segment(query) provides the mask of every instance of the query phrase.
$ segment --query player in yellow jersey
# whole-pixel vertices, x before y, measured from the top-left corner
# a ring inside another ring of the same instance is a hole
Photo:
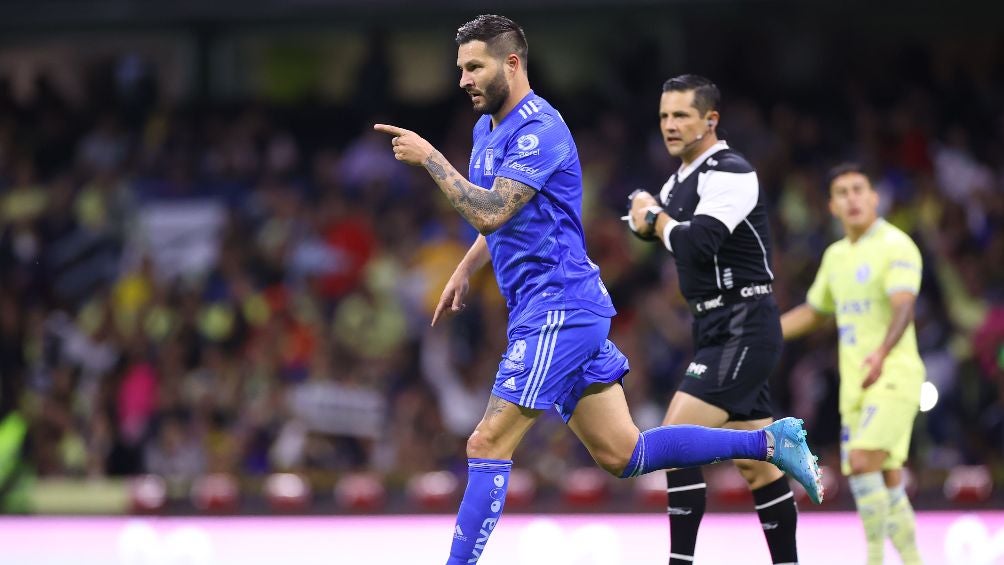
[[[842,223],[846,237],[828,246],[805,303],[783,314],[781,322],[784,339],[800,337],[835,316],[839,337],[839,355],[842,471],[848,478],[867,537],[869,564],[882,564],[884,537],[889,536],[905,564],[921,563],[915,540],[915,519],[902,482],[902,467],[907,455],[925,372],[917,347],[913,322],[915,301],[920,287],[922,263],[919,250],[910,237],[878,216],[879,197],[868,178],[857,165],[848,164],[835,167],[829,175],[830,212]]]

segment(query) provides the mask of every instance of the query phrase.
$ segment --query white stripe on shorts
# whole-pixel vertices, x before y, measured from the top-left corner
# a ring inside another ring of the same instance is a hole
[[[532,387],[536,375],[539,371],[541,367],[539,362],[542,356],[541,352],[553,326],[553,319],[557,317],[553,316],[553,311],[548,311],[545,323],[541,326],[540,335],[536,349],[534,359],[529,376],[524,384],[524,388],[519,401],[519,406],[527,406],[526,402]]]
[[[560,313],[556,313],[557,323],[550,337],[548,348],[547,358],[542,371],[538,372],[536,390],[533,391],[530,398],[530,406],[533,406],[536,401],[553,358],[554,349],[557,342],[558,334],[562,326],[565,319],[565,311],[561,309]]]

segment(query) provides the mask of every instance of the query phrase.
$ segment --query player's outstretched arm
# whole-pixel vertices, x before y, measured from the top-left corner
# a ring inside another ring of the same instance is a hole
[[[788,340],[800,337],[816,329],[830,317],[817,310],[807,303],[804,303],[784,313],[781,317],[781,323],[783,339]]]
[[[392,136],[392,142],[395,158],[410,165],[425,167],[449,200],[452,206],[482,235],[490,234],[499,228],[537,193],[534,188],[514,180],[497,176],[491,190],[487,190],[468,181],[430,143],[414,132],[391,125],[375,124],[374,129]]]
[[[491,258],[484,235],[479,235],[474,243],[458,265],[445,287],[437,304],[431,323],[434,327],[440,316],[447,312],[457,313],[464,309],[466,305],[463,300],[469,290],[469,277],[475,272],[486,264]]]

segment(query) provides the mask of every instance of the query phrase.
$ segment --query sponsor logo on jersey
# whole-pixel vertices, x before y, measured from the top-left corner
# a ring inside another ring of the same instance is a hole
[[[912,262],[904,260],[892,260],[890,263],[890,268],[899,268],[906,269],[919,272],[921,270],[919,266]]]
[[[686,376],[689,376],[697,378],[701,378],[707,370],[707,366],[703,364],[699,364],[695,362],[691,362],[686,371]]]
[[[518,150],[517,154],[518,158],[523,158],[529,156],[533,156],[540,155],[541,151],[538,149],[539,143],[539,138],[534,134],[526,134],[521,136],[517,140],[517,146]]]
[[[538,173],[539,169],[531,167],[515,161],[509,162],[509,168],[529,174],[533,175]]]
[[[862,300],[849,300],[839,303],[839,314],[866,314],[870,312],[870,307],[871,303],[870,299],[866,299]]]
[[[856,335],[855,326],[851,324],[846,324],[838,327],[838,338],[840,342],[852,346],[856,344]]]
[[[532,133],[520,136],[517,140],[517,146],[520,151],[531,151],[537,148],[539,144],[539,137]]]

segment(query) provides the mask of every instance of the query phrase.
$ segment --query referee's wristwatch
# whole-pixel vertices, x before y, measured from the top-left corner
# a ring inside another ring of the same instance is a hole
[[[663,208],[653,205],[645,209],[646,213],[644,219],[649,228],[649,232],[650,237],[657,237],[655,230],[657,220],[659,215],[664,212]]]

